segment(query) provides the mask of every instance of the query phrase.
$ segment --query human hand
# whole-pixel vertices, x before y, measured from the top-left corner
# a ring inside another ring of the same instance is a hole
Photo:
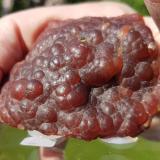
[[[90,3],[74,5],[68,5],[52,7],[41,8],[33,9],[12,14],[2,18],[0,21],[0,66],[2,70],[0,72],[0,76],[2,77],[2,71],[7,74],[14,64],[18,61],[22,60],[25,55],[32,47],[34,43],[38,36],[45,27],[50,20],[61,20],[71,18],[77,18],[87,16],[117,16],[128,13],[134,13],[135,11],[129,7],[125,5],[119,3],[107,2],[103,2],[99,3]],[[145,20],[146,23],[152,30],[156,40],[160,43],[160,36],[157,28],[154,23],[150,17],[146,17]],[[42,159],[45,160],[47,159]]]

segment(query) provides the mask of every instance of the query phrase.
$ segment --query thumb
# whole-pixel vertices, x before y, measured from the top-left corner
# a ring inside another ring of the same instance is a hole
[[[144,17],[144,20],[146,24],[151,30],[156,41],[159,45],[160,47],[160,32],[158,28],[155,23],[151,17]]]

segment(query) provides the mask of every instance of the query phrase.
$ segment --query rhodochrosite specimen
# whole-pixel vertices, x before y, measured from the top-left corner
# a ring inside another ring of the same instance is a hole
[[[159,92],[158,77],[159,73],[158,50],[149,28],[145,25],[141,16],[135,14],[133,15],[125,15],[120,17],[112,18],[98,17],[100,18],[88,17],[75,20],[69,20],[63,21],[55,26],[49,25],[39,38],[33,48],[28,54],[25,60],[15,65],[11,72],[9,80],[2,89],[0,100],[0,117],[2,122],[12,126],[29,130],[37,130],[47,135],[55,135],[70,136],[90,140],[99,137],[129,136],[133,137],[137,135],[147,127],[153,115],[157,113],[158,109]]]

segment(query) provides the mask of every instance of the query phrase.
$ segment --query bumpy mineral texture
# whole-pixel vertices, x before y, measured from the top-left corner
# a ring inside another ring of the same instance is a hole
[[[144,130],[148,126],[152,116],[158,112],[158,108],[160,92],[160,86],[158,81],[159,69],[158,50],[150,29],[145,25],[141,16],[134,14],[114,18],[98,17],[87,17],[75,20],[68,20],[61,22],[56,25],[50,24],[41,35],[32,49],[28,54],[25,60],[15,65],[10,74],[10,79],[4,86],[1,91],[0,104],[0,116],[1,122],[8,124],[14,127],[23,128],[29,130],[37,130],[48,135],[59,135],[75,137],[90,140],[98,137],[129,136],[134,137]]]

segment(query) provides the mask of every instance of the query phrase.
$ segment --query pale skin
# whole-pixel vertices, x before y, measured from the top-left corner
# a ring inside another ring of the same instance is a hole
[[[49,21],[53,21],[74,18],[78,18],[86,16],[105,16],[110,17],[133,13],[135,12],[134,10],[125,4],[109,2],[98,2],[94,3],[88,3],[72,5],[68,5],[49,7],[45,7],[34,9],[27,10],[8,15],[0,19],[0,69],[1,67],[0,74],[0,80],[3,76],[2,70],[5,73],[9,73],[13,65],[18,61],[22,60],[25,55],[32,47],[35,41],[38,36],[47,25]],[[149,17],[144,17],[145,22],[151,29],[156,40],[159,45],[160,43],[160,35],[158,30],[153,20]],[[55,160],[53,157],[49,160]],[[42,160],[47,160],[46,158]]]

